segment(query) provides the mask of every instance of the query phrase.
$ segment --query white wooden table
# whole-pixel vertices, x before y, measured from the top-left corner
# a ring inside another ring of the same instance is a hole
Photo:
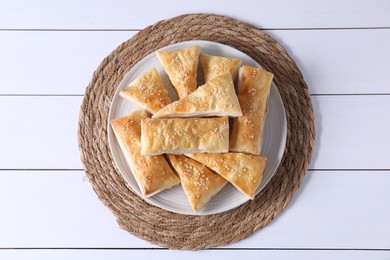
[[[348,0],[296,1],[258,1],[252,0],[224,1],[142,1],[106,0],[97,1],[0,0],[0,116],[2,123],[0,130],[0,259],[145,259],[156,257],[167,259],[193,259],[219,257],[234,259],[239,257],[264,259],[390,259],[390,2],[386,0],[356,1]],[[226,15],[252,24],[264,30],[286,47],[301,69],[311,93],[316,117],[316,144],[312,163],[302,186],[286,210],[269,225],[245,240],[222,248],[194,252],[165,250],[139,239],[118,228],[113,216],[98,199],[85,177],[79,157],[77,138],[78,113],[84,91],[94,70],[105,56],[139,30],[160,20],[187,13],[205,12]]]

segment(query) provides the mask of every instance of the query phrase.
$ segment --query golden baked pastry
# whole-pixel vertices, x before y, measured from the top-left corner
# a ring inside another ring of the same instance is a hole
[[[230,140],[230,151],[248,153],[256,155],[260,154],[264,124],[266,115],[268,99],[273,78],[273,74],[263,69],[249,66],[242,66],[239,74],[238,97],[243,114],[243,116],[235,119],[234,118],[233,129]]]
[[[225,186],[227,182],[224,178],[219,175],[212,172],[205,166],[198,162],[183,155],[177,155],[169,154],[168,157],[174,170],[176,171],[180,178],[183,189],[194,212],[200,211],[207,202]]]
[[[119,95],[125,98],[138,104],[149,112],[153,114],[160,110],[162,108],[171,103],[171,101],[160,77],[156,69],[155,68],[143,74],[134,81],[127,87],[123,88]]]
[[[200,51],[200,46],[192,46],[180,50],[174,51],[158,51],[157,56],[162,64],[172,84],[176,90],[180,99],[186,96],[191,93],[196,89],[197,85],[197,72],[198,62]]]
[[[201,52],[200,59],[204,74],[204,80],[206,83],[218,76],[228,73],[230,73],[232,77],[234,82],[236,81],[238,74],[239,68],[241,64],[241,59],[233,59],[224,57],[208,55]]]
[[[142,193],[145,197],[149,197],[174,186],[180,183],[180,180],[172,170],[169,165],[164,155],[145,157],[141,155],[141,130],[140,123],[142,119],[149,117],[145,110],[139,110],[128,114],[130,115],[111,120],[111,125],[119,144],[132,171],[139,187]]]
[[[141,121],[142,135],[141,133],[142,150],[141,155],[156,155],[166,153],[181,154],[185,153],[206,152],[216,153],[223,152],[227,152],[229,147],[229,130],[228,117],[224,117],[220,118],[180,118],[158,119],[144,119]]]
[[[225,74],[215,78],[202,86],[201,86],[195,91],[186,97],[172,103],[163,108],[152,116],[152,118],[184,117],[198,117],[221,116],[230,116],[234,117],[241,116],[242,113],[238,99],[236,95],[232,78],[230,74]]]
[[[267,158],[239,153],[202,154],[197,152],[196,154],[187,154],[185,155],[203,164],[226,179],[240,191],[252,199],[254,199],[255,192],[261,183],[264,169]]]

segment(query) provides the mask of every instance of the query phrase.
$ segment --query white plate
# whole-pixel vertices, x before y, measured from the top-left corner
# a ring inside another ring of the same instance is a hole
[[[285,113],[282,101],[275,85],[272,85],[269,99],[267,116],[264,128],[262,148],[261,156],[264,156],[268,158],[263,175],[263,179],[261,184],[257,190],[256,194],[264,188],[274,174],[280,162],[284,152],[287,132],[287,126]],[[108,117],[109,121],[118,117],[124,116],[128,114],[132,111],[140,109],[139,106],[128,101],[119,96],[121,89],[129,84],[143,73],[155,67],[161,76],[167,88],[172,100],[176,100],[177,96],[166,74],[155,53],[151,53],[134,66],[127,74],[119,85],[113,98]],[[149,198],[143,199],[151,204],[172,212],[191,215],[195,215],[191,208],[181,185],[180,185]],[[200,212],[196,213],[196,215],[205,215],[223,212],[234,208],[248,201],[248,197],[244,195],[233,187],[232,185],[228,184],[215,196],[210,200]],[[203,52],[208,54],[241,59],[243,64],[257,67],[261,67],[251,57],[231,47],[218,43],[207,41],[189,41],[171,45],[163,48],[165,50],[171,50],[180,49],[189,46],[197,45],[201,47]],[[108,139],[111,152],[114,159],[121,173],[130,186],[139,196],[143,197],[140,191],[112,130],[108,121]]]

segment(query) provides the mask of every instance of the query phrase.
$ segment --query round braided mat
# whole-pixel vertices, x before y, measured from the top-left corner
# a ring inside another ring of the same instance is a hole
[[[138,237],[161,246],[178,249],[202,249],[231,243],[245,238],[266,225],[286,207],[302,181],[310,161],[314,139],[314,120],[310,96],[305,82],[298,68],[282,46],[265,33],[252,26],[227,17],[205,14],[190,14],[159,22],[142,30],[136,35],[122,44],[104,59],[93,75],[85,94],[80,113],[78,134],[81,157],[88,178],[99,198],[114,214],[120,227]],[[107,117],[114,92],[126,73],[145,56],[158,49],[171,44],[189,40],[207,40],[229,45],[249,55],[266,69],[275,75],[274,79],[284,103],[288,125],[286,149],[281,163],[275,175],[262,192],[258,194],[254,200],[250,201],[235,209],[215,215],[199,216],[190,216],[173,213],[150,205],[132,191],[125,182],[112,159],[107,140]]]

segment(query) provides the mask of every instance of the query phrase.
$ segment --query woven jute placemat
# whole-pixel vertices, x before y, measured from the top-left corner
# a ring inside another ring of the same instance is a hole
[[[98,197],[114,214],[120,227],[138,237],[160,246],[177,249],[200,249],[225,245],[245,238],[265,226],[285,208],[301,184],[310,161],[314,139],[314,120],[310,96],[305,82],[298,68],[285,49],[267,34],[252,26],[227,17],[207,14],[190,14],[159,22],[144,29],[127,41],[122,44],[103,60],[95,72],[86,90],[80,113],[78,133],[81,158],[87,175]],[[229,45],[247,54],[275,75],[274,80],[284,103],[288,125],[286,149],[281,163],[275,175],[262,192],[258,194],[254,200],[250,201],[235,209],[219,214],[203,216],[191,216],[172,213],[148,204],[131,190],[122,177],[113,160],[109,150],[107,132],[107,119],[112,98],[116,89],[126,73],[145,56],[158,49],[171,44],[190,40],[207,40]]]

